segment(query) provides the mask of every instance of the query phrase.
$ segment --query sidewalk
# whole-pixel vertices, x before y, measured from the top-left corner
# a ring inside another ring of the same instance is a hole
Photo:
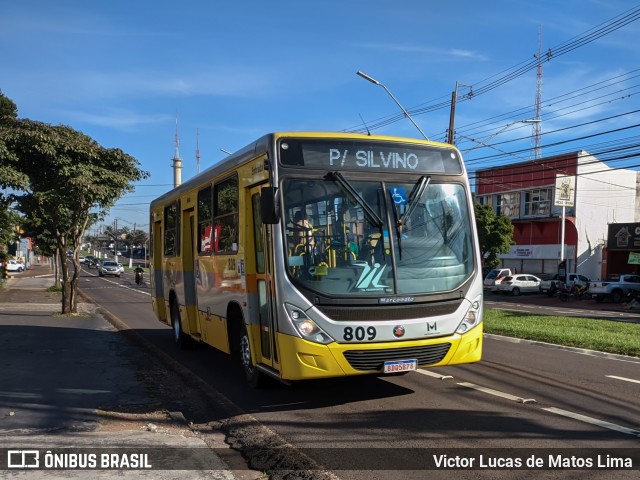
[[[60,312],[60,294],[45,291],[53,282],[53,275],[48,265],[36,265],[8,279],[0,292],[0,478],[86,478],[109,479],[113,478],[196,479],[205,478],[232,479],[236,478],[219,455],[189,429],[180,412],[168,413],[150,391],[144,380],[145,355],[124,339],[108,321],[99,314],[91,304],[79,304],[80,316],[55,315]],[[38,464],[36,469],[24,468]]]

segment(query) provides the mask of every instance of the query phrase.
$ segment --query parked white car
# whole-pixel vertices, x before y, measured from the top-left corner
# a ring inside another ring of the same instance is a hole
[[[541,281],[540,278],[530,274],[515,274],[511,276],[504,277],[498,286],[498,290],[504,294],[510,293],[515,296],[520,295],[520,293],[538,293],[539,291]]]
[[[16,260],[12,259],[11,259],[7,261],[7,271],[12,272],[21,272],[25,270],[25,266],[21,263]]]

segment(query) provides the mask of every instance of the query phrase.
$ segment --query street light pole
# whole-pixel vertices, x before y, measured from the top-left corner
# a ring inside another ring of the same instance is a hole
[[[386,86],[372,77],[360,71],[356,71],[357,75],[374,84],[380,86],[385,90],[398,106],[402,111],[405,116],[409,119],[422,135],[426,140],[430,140],[427,136],[413,119],[409,113],[400,103]]]

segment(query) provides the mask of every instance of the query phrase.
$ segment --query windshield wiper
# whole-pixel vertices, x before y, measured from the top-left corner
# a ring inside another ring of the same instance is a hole
[[[383,223],[382,219],[379,216],[344,177],[338,172],[330,172],[326,177],[335,181],[364,211],[369,218],[369,219],[377,228],[381,228]]]
[[[407,219],[409,218],[417,206],[419,201],[424,193],[430,182],[431,177],[422,176],[419,181],[417,188],[415,188],[408,202],[408,205],[404,213],[399,218],[397,206],[394,200],[392,192],[390,190],[389,192],[391,196],[391,202],[394,208],[394,214],[396,222],[396,230],[399,259],[402,260],[402,241],[403,229],[406,224]]]
[[[402,220],[399,214],[397,205],[395,202],[394,195],[392,191],[388,190],[393,208],[394,216],[396,231],[399,259],[402,260],[402,242],[401,244],[402,237],[402,233],[403,225],[401,222]]]
[[[408,206],[407,208],[399,220],[399,223],[404,226],[407,220],[411,215],[414,211],[417,206],[419,201],[424,193],[430,182],[431,177],[422,176],[417,187],[413,192],[408,202]]]

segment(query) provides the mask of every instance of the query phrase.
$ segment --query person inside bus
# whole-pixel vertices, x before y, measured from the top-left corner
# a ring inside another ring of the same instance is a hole
[[[301,209],[294,214],[294,218],[295,228],[300,241],[299,240],[299,245],[303,245],[305,248],[312,249],[315,244],[315,241],[312,234],[313,230],[312,226],[309,222],[306,214]]]

